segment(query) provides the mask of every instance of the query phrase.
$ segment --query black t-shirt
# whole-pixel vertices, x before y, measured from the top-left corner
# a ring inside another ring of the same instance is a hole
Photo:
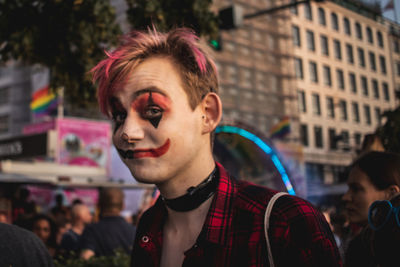
[[[102,218],[98,223],[95,223],[87,226],[84,231],[81,237],[80,242],[80,249],[83,250],[88,249],[94,251],[95,256],[105,256],[114,255],[116,249],[122,249],[129,255],[132,249],[135,236],[136,228],[132,225],[125,221],[125,219],[119,216],[111,216]]]
[[[0,223],[0,266],[27,267],[25,266],[34,267],[49,267],[53,266],[53,261],[47,249],[43,243],[34,233],[14,225]]]

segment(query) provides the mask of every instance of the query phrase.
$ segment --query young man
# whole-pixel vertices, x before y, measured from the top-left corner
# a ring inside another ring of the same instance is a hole
[[[124,205],[124,194],[122,190],[118,188],[103,188],[100,191],[98,205],[100,212],[100,218],[98,222],[86,226],[79,241],[80,253],[80,257],[87,260],[94,256],[97,257],[115,255],[118,249],[129,254],[132,250],[132,244],[135,237],[136,227],[129,223],[120,215]]]
[[[88,206],[82,203],[74,204],[71,209],[71,229],[64,233],[61,240],[60,249],[59,253],[63,255],[64,258],[75,257],[79,256],[79,242],[82,234],[86,226],[92,222],[92,215],[90,211]]]
[[[188,29],[175,29],[168,33],[160,33],[154,29],[147,32],[134,32],[127,36],[119,47],[93,69],[94,80],[98,85],[98,97],[101,110],[114,120],[113,141],[123,161],[127,165],[135,179],[144,183],[155,183],[161,195],[155,205],[141,216],[132,254],[131,266],[268,266],[268,256],[264,231],[264,216],[267,204],[276,191],[232,179],[223,167],[214,161],[212,150],[213,132],[221,120],[222,107],[218,92],[217,72],[213,61],[210,57],[205,46],[200,43],[198,38]],[[323,216],[309,203],[297,197],[285,196],[276,202],[271,214],[269,235],[274,261],[277,266],[341,266],[341,260],[331,231]]]

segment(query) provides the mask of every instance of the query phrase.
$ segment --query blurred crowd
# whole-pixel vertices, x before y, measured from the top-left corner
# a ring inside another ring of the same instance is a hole
[[[50,207],[47,212],[39,212],[40,209],[35,202],[29,199],[30,191],[24,187],[19,187],[16,192],[15,197],[12,201],[11,210],[11,216],[2,210],[0,213],[0,223],[12,224],[28,230],[32,232],[44,243],[53,259],[64,260],[71,258],[81,258],[88,259],[94,256],[105,256],[114,255],[117,251],[130,254],[135,234],[138,214],[127,217],[122,216],[124,197],[123,191],[117,188],[104,188],[100,190],[98,203],[96,209],[93,211],[79,198],[73,200],[70,205],[64,205],[64,197],[61,193],[55,195],[55,202],[54,206]]]
[[[396,260],[398,244],[400,243],[400,154],[381,151],[368,151],[359,155],[348,168],[347,175],[347,181],[348,189],[342,197],[341,202],[333,206],[319,208],[324,215],[331,228],[345,266],[397,266]],[[16,225],[31,231],[44,243],[53,259],[69,259],[70,257],[88,259],[92,257],[113,255],[119,249],[130,255],[140,214],[134,214],[129,217],[122,217],[124,197],[123,191],[117,188],[104,188],[99,191],[99,198],[96,211],[92,212],[82,200],[76,199],[69,205],[65,207],[62,193],[55,195],[55,204],[45,213],[39,212],[36,205],[29,197],[29,190],[21,186],[17,191],[12,203],[11,222],[8,214],[0,211],[0,222]],[[147,207],[152,205],[155,198],[150,190],[147,195]]]

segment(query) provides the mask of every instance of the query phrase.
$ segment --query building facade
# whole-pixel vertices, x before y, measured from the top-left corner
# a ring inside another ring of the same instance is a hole
[[[322,190],[316,190],[324,185],[336,184],[345,182],[344,168],[356,157],[365,135],[373,133],[382,122],[381,115],[386,110],[393,109],[396,105],[396,99],[395,90],[398,83],[393,66],[393,43],[390,29],[379,13],[370,8],[351,1],[327,1],[320,3],[312,1],[293,10],[290,22],[294,48],[293,52],[300,119],[300,131],[302,144],[304,148],[305,172],[310,195]]]
[[[5,66],[0,67],[0,139],[6,138],[21,134],[23,127],[31,121],[31,114],[29,106],[31,95],[31,68],[27,67],[22,67],[14,62],[10,62]]]
[[[375,10],[356,1],[338,1],[311,2],[307,4],[302,4],[250,19],[245,19],[242,26],[234,30],[222,31],[222,51],[217,53],[218,68],[220,73],[221,93],[224,109],[224,117],[238,119],[255,127],[269,136],[269,131],[284,115],[289,116],[291,123],[291,133],[286,138],[272,141],[281,153],[287,155],[287,161],[295,157],[306,183],[308,198],[317,198],[327,194],[342,194],[346,189],[345,182],[346,178],[345,169],[357,155],[365,135],[373,133],[382,122],[381,116],[384,111],[395,108],[398,103],[396,92],[400,87],[400,54],[399,25],[386,20]],[[274,1],[253,0],[249,1],[232,1],[241,6],[246,14],[288,4],[295,1]],[[215,5],[217,9],[232,5],[231,1],[216,1]]]

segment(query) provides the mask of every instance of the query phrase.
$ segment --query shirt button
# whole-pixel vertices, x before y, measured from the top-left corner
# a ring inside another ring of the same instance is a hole
[[[143,243],[148,243],[149,241],[149,237],[147,236],[143,236],[141,240],[142,240]]]

